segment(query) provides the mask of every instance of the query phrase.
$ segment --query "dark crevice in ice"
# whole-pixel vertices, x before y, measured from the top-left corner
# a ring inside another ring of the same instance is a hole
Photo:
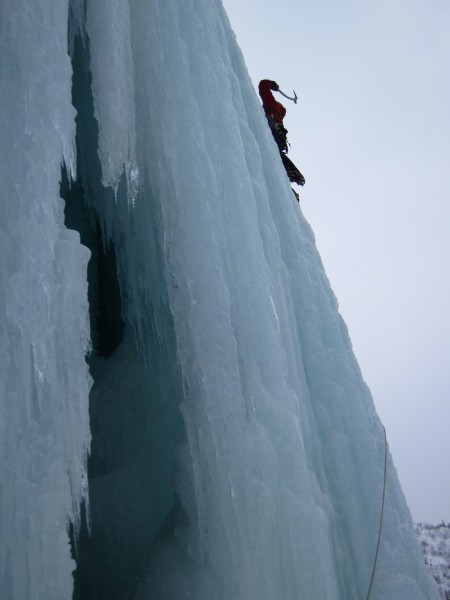
[[[133,328],[123,313],[122,301],[124,284],[118,269],[119,255],[111,233],[107,236],[98,205],[116,206],[114,190],[103,187],[101,179],[101,166],[97,155],[98,125],[94,116],[88,39],[78,35],[75,39],[72,58],[73,77],[72,100],[76,110],[77,181],[70,181],[66,168],[62,168],[61,195],[65,202],[65,226],[79,231],[81,243],[92,251],[88,267],[88,296],[90,316],[92,349],[87,359],[93,381],[89,402],[92,442],[88,465],[89,491],[89,527],[86,507],[81,507],[82,524],[79,536],[75,538],[74,528],[69,529],[76,568],[74,575],[74,600],[124,600],[133,596],[140,574],[144,571],[153,547],[162,536],[171,534],[180,518],[173,488],[174,450],[185,434],[178,406],[181,396],[181,386],[176,357],[173,327],[170,311],[163,315],[165,343],[157,338],[153,325],[147,335],[152,364],[144,368],[138,354]],[[126,184],[122,179],[117,190],[117,204],[125,203]],[[150,324],[152,307],[149,301],[148,309]]]
[[[92,212],[87,205],[82,184],[78,181],[70,182],[66,169],[63,165],[62,169],[60,194],[65,201],[65,225],[70,229],[77,230],[80,234],[80,240],[91,252],[91,257],[88,264],[88,296],[90,316],[90,331],[93,355],[107,358],[112,355],[122,341],[124,333],[124,321],[122,317],[122,311],[120,291],[117,272],[117,264],[114,241],[108,240],[105,244],[98,219],[92,216]]]

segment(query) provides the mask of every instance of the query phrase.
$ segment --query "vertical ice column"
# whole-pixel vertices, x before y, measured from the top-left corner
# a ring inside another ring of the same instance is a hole
[[[135,153],[135,137],[134,78],[132,56],[132,37],[128,2],[121,0],[99,0],[87,3],[86,20],[86,29],[89,39],[91,59],[92,87],[94,100],[95,116],[99,125],[99,156],[102,166],[102,181],[105,186],[111,186],[116,190],[121,176],[125,172],[131,201],[134,201],[137,185],[137,169]]]
[[[73,171],[74,157],[74,110],[71,104],[71,71],[67,47],[68,3],[49,0],[4,0],[0,9],[0,92],[1,96],[0,133],[0,449],[1,464],[0,513],[0,597],[5,599],[58,600],[72,598],[72,563],[67,529],[70,519],[76,523],[84,486],[86,453],[89,445],[88,396],[90,383],[84,358],[88,342],[86,265],[89,253],[79,242],[78,234],[65,228],[62,201],[58,194],[62,161]]]
[[[139,88],[149,116],[139,124],[138,141],[145,138],[147,170],[160,204],[167,290],[176,330],[178,358],[183,376],[185,395],[181,407],[189,441],[179,452],[178,493],[190,523],[155,553],[149,568],[149,586],[140,590],[142,599],[155,596],[169,600],[268,599],[365,597],[373,565],[383,477],[384,449],[381,425],[353,354],[350,340],[316,249],[311,229],[298,211],[277,152],[219,0],[187,0],[179,2],[137,1],[132,4],[134,55],[141,77]],[[373,599],[419,600],[437,598],[413,539],[411,519],[391,462],[383,547]]]

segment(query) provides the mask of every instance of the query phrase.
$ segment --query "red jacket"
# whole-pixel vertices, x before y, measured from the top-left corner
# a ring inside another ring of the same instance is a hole
[[[259,93],[262,100],[263,106],[265,112],[267,116],[272,116],[275,122],[283,126],[283,119],[286,113],[285,107],[280,103],[276,101],[272,93],[272,86],[274,82],[270,80],[261,80],[259,84]]]

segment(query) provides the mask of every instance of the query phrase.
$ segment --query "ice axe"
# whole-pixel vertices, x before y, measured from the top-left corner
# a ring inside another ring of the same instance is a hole
[[[287,95],[280,89],[276,90],[283,95],[286,98],[292,101],[296,104],[298,99],[297,95],[296,94],[295,90],[293,90],[294,96],[295,97],[291,97]]]

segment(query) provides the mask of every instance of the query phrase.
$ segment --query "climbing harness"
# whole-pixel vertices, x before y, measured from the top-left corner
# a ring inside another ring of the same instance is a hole
[[[383,488],[381,510],[379,527],[377,544],[374,562],[370,583],[367,595],[366,600],[369,600],[371,593],[374,580],[377,563],[379,552],[381,537],[383,521],[385,500],[386,484],[387,464],[387,441],[386,430],[383,424],[384,438],[385,455],[384,462],[384,475]]]
[[[278,90],[274,90],[282,94],[284,97],[292,101],[296,104],[298,99],[297,95],[296,94],[295,90],[293,90],[294,96],[295,97],[291,97],[287,95],[282,91],[279,88]]]
[[[270,128],[280,151],[280,152],[287,153],[289,144],[287,137],[288,130],[284,128],[284,126],[276,122],[272,113],[267,113],[266,116]]]

